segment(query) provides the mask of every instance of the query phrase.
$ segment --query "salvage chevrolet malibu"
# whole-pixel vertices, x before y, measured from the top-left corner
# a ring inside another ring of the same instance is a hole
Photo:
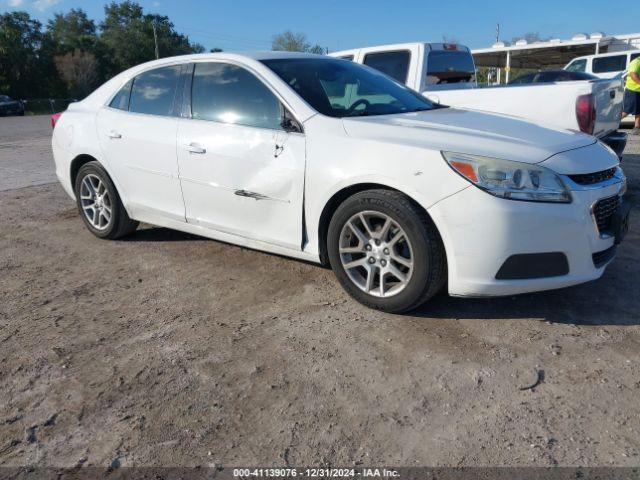
[[[622,199],[627,183],[614,152],[591,136],[577,132],[548,128],[515,118],[438,106],[378,71],[345,60],[305,54],[271,52],[247,55],[221,53],[168,58],[137,66],[113,78],[81,102],[72,104],[55,122],[53,145],[58,179],[76,203],[86,227],[99,238],[115,239],[133,232],[141,221],[261,250],[330,265],[347,293],[369,307],[399,313],[418,307],[447,284],[449,294],[459,296],[497,296],[563,287],[600,278],[628,227],[629,206]]]

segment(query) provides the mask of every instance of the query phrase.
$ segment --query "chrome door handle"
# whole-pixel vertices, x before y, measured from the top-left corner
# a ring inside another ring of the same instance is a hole
[[[112,130],[107,133],[107,136],[112,139],[119,139],[123,136],[121,134],[113,130]]]
[[[191,143],[189,144],[184,146],[185,149],[191,153],[198,154],[202,154],[206,153],[206,149],[203,147],[195,143]]]

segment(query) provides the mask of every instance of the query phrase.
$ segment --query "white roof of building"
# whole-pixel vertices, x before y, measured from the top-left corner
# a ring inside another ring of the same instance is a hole
[[[596,53],[596,48],[600,54],[616,50],[640,48],[640,33],[636,33],[606,36],[601,32],[595,32],[590,35],[584,34],[577,34],[568,40],[552,39],[548,41],[528,43],[524,40],[519,40],[513,45],[507,45],[500,41],[491,47],[472,50],[476,65],[483,67],[505,67],[507,51],[510,55],[510,64],[512,68],[543,68],[555,65],[561,66],[566,64],[574,58]]]

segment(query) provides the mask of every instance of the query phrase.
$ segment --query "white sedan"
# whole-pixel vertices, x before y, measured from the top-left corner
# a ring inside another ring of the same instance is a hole
[[[71,105],[57,120],[52,140],[58,178],[76,204],[87,228],[99,238],[115,239],[132,233],[140,221],[274,253],[329,264],[348,293],[367,306],[391,312],[406,311],[421,305],[447,284],[449,294],[460,296],[507,295],[569,286],[600,277],[628,227],[628,206],[622,199],[627,184],[615,153],[589,135],[541,126],[505,116],[461,110],[438,105],[368,67],[340,59],[304,54],[270,52],[248,55],[219,53],[168,58],[134,67],[113,78],[82,101]]]

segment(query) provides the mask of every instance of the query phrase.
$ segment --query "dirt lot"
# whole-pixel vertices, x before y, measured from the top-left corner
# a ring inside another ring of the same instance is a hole
[[[635,208],[632,229],[614,262],[600,281],[560,291],[492,300],[455,299],[442,295],[413,315],[393,316],[365,309],[346,297],[328,269],[146,225],[126,241],[99,241],[84,228],[73,203],[54,182],[47,117],[0,119],[0,427],[0,465],[95,466],[296,465],[457,465],[640,465],[640,213]],[[623,163],[630,180],[630,198],[640,201],[640,141],[634,140]],[[518,387],[533,382],[535,369],[543,371],[544,380],[534,389],[522,390]]]

